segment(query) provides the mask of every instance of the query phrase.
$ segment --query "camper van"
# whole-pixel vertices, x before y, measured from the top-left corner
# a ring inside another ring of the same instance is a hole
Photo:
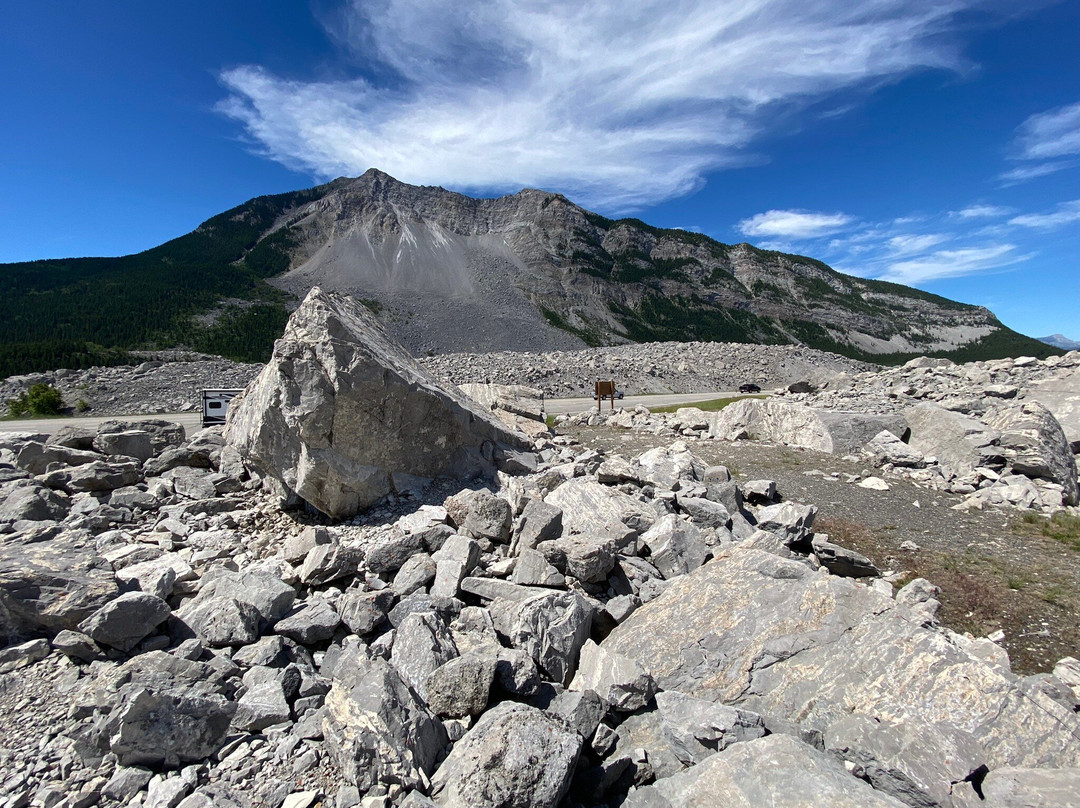
[[[202,391],[202,426],[224,425],[230,401],[242,392],[242,389],[207,389]]]

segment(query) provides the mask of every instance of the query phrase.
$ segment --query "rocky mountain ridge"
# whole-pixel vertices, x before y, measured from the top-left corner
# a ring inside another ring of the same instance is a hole
[[[797,344],[870,360],[940,353],[962,360],[1022,355],[1047,356],[1058,350],[1006,329],[990,312],[899,285],[842,275],[815,259],[715,241],[699,233],[654,227],[635,219],[612,220],[581,208],[559,194],[530,189],[495,199],[476,199],[437,188],[410,186],[375,170],[298,192],[256,198],[203,222],[195,231],[135,256],[47,260],[0,266],[0,375],[130,362],[129,350],[185,348],[246,361],[265,361],[290,312],[313,285],[348,293],[363,301],[414,355],[502,350],[547,351],[632,342],[691,341]]]
[[[1052,335],[1038,338],[1039,341],[1044,343],[1067,351],[1080,350],[1080,341],[1070,339],[1061,334],[1054,334]]]
[[[947,352],[978,345],[993,351],[1015,338],[986,309],[964,305],[902,286],[841,275],[815,259],[760,250],[748,244],[727,245],[690,231],[656,228],[634,219],[611,220],[580,208],[561,195],[530,189],[495,199],[474,199],[439,188],[410,186],[374,169],[354,180],[338,180],[326,195],[284,214],[270,234],[288,243],[290,270],[271,282],[299,296],[315,284],[372,301],[389,329],[418,355],[426,352],[552,349],[574,345],[694,339],[803,344],[853,355]]]

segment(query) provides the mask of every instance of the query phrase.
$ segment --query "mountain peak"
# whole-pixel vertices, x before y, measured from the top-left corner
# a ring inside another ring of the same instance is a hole
[[[1038,338],[1038,341],[1067,351],[1076,350],[1080,350],[1080,341],[1070,339],[1061,334],[1054,334],[1052,335]]]

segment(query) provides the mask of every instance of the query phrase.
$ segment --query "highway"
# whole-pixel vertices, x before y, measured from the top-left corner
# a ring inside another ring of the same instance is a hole
[[[674,405],[689,406],[696,402],[728,397],[737,397],[739,393],[731,391],[667,394],[629,395],[615,402],[615,408],[632,409],[640,404],[649,408]],[[596,410],[597,402],[590,397],[580,398],[546,399],[545,408],[548,414],[578,413],[588,409]],[[603,401],[604,411],[610,410],[611,405],[610,401]]]
[[[94,430],[102,423],[112,420],[136,421],[154,419],[165,420],[182,424],[189,435],[201,429],[201,413],[197,412],[163,414],[114,416],[89,416],[42,418],[18,419],[0,421],[0,432],[24,432],[52,434],[66,425]]]
[[[163,414],[118,416],[89,416],[19,419],[0,421],[0,432],[25,432],[51,434],[64,426],[72,426],[95,429],[103,422],[111,420],[136,421],[150,419],[161,419],[182,424],[189,435],[201,429],[201,415],[197,412]],[[622,400],[616,401],[616,408],[632,409],[639,404],[649,407],[676,405],[689,405],[695,402],[739,395],[733,391],[717,392],[637,395],[627,396]],[[578,398],[546,399],[545,404],[547,414],[576,413],[596,408],[597,404],[591,397]],[[610,410],[610,402],[605,401],[603,405],[605,411]]]

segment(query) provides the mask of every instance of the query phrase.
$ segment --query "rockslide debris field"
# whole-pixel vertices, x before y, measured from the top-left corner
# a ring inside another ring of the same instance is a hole
[[[315,289],[293,316],[274,357],[249,388],[227,428],[189,434],[165,421],[108,423],[91,432],[68,427],[48,436],[0,432],[0,629],[9,643],[0,653],[0,796],[7,806],[470,806],[674,806],[697,805],[972,806],[1075,805],[1080,798],[1080,662],[1066,657],[1041,674],[1017,675],[997,641],[950,631],[938,622],[938,588],[920,577],[895,587],[869,559],[815,531],[816,505],[792,500],[772,480],[736,480],[724,465],[704,463],[697,451],[725,439],[817,442],[813,450],[876,462],[882,477],[975,497],[967,506],[1075,513],[1075,439],[1068,437],[1069,388],[1080,353],[1049,363],[1016,362],[959,367],[927,361],[875,376],[829,364],[805,392],[713,412],[584,414],[566,420],[566,428],[594,421],[653,436],[661,445],[626,457],[547,431],[533,407],[502,387],[471,403],[393,345],[372,317],[343,297]],[[1058,400],[1035,399],[1031,390],[1047,379]],[[850,402],[874,404],[848,418]],[[376,423],[389,428],[367,446]]]

